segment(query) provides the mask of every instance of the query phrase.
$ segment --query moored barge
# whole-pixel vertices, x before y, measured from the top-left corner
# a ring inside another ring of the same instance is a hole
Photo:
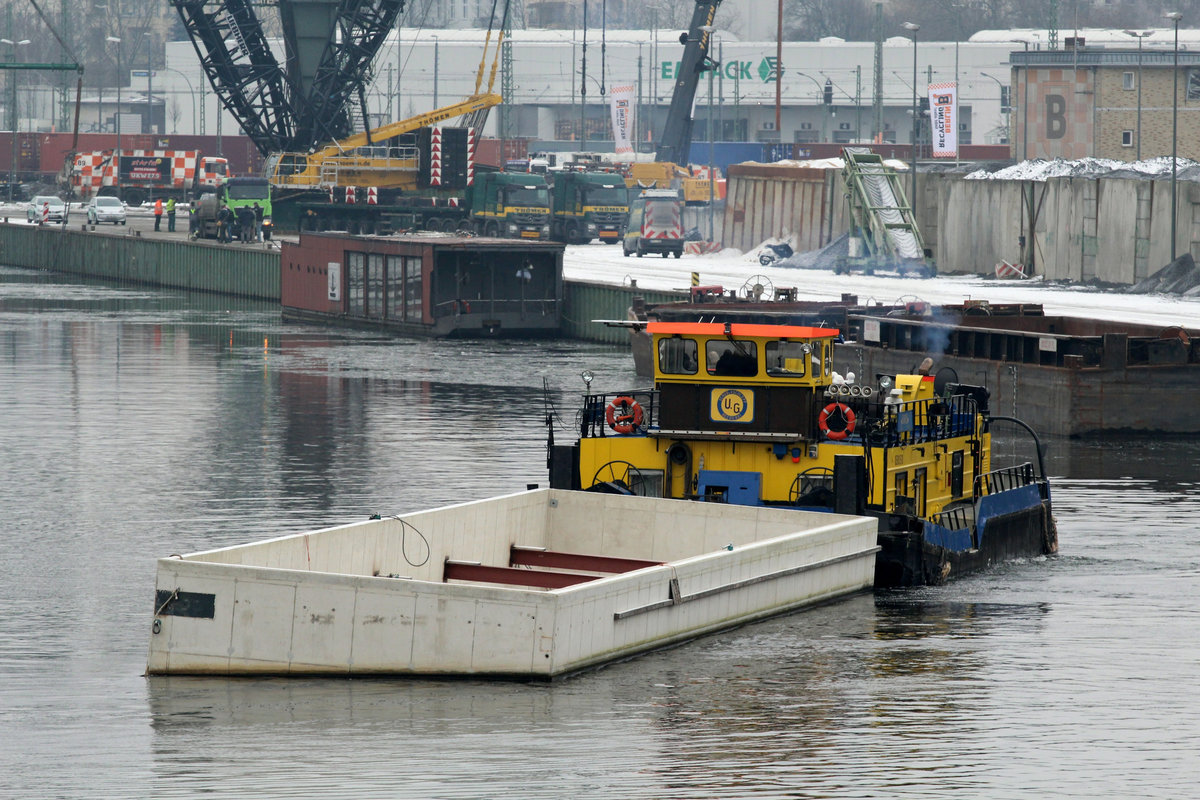
[[[401,334],[437,337],[550,337],[560,333],[563,298],[562,260],[563,244],[445,234],[419,234],[384,236],[355,236],[342,232],[302,232],[298,243],[283,242],[281,260],[281,302],[283,319],[382,330]]]
[[[918,301],[889,305],[861,305],[853,295],[831,302],[752,301],[719,296],[659,304],[631,310],[631,344],[637,375],[652,376],[653,364],[645,322],[715,321],[720,322],[814,324],[840,328],[843,341],[835,351],[834,366],[840,371],[864,374],[912,372],[927,358],[933,359],[932,374],[988,388],[992,406],[1019,416],[1042,434],[1075,437],[1107,432],[1200,434],[1200,418],[1190,412],[1187,399],[1200,392],[1200,328],[1161,326],[1046,314],[1041,304],[995,304],[980,300],[941,306]],[[1152,386],[1159,402],[1146,403],[1147,388]]]

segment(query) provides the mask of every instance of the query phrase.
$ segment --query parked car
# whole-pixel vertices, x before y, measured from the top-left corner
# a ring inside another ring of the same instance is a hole
[[[34,196],[27,209],[27,222],[34,223],[42,221],[44,217],[47,222],[56,222],[60,224],[65,224],[67,220],[67,209],[63,200],[55,196]]]
[[[13,183],[5,181],[0,183],[0,200],[16,202],[24,202],[28,201],[30,196],[28,184],[19,182]]]
[[[92,199],[86,207],[88,223],[93,225],[105,222],[123,225],[127,223],[125,205],[119,198],[108,196],[99,196]]]

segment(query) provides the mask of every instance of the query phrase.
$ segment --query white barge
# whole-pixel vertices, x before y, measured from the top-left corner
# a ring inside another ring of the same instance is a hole
[[[549,678],[871,588],[876,550],[877,520],[854,516],[562,490],[541,489],[395,517],[377,519],[223,549],[159,559],[147,671],[152,674],[287,675],[447,675]]]

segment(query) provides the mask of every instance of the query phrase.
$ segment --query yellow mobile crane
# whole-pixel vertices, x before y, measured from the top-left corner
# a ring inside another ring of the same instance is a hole
[[[684,50],[677,74],[671,102],[654,161],[631,164],[626,183],[632,188],[636,185],[645,188],[675,188],[681,190],[684,201],[691,204],[707,204],[711,195],[708,180],[693,177],[686,165],[691,144],[693,123],[692,107],[701,73],[720,67],[709,55],[714,18],[722,0],[695,0],[695,6],[689,31],[679,37]]]

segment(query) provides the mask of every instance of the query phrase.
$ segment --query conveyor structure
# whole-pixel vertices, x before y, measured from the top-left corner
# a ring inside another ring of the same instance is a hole
[[[894,169],[884,163],[882,157],[864,147],[848,147],[843,149],[843,176],[850,217],[849,255],[840,272],[856,268],[869,272],[879,269],[894,269],[902,274],[911,273],[929,276],[935,273],[935,266],[925,251],[918,226],[898,175]]]

